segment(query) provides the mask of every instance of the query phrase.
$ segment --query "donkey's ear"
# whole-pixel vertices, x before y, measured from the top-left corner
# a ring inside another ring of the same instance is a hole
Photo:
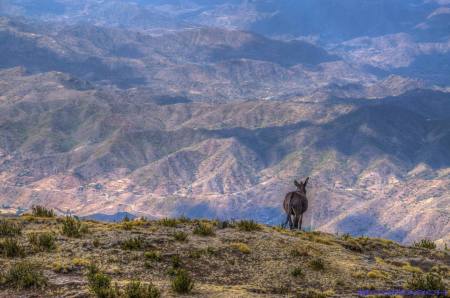
[[[307,177],[304,183],[303,187],[306,188],[307,185],[310,177]]]
[[[301,184],[296,180],[294,180],[294,183],[296,187],[301,187]]]

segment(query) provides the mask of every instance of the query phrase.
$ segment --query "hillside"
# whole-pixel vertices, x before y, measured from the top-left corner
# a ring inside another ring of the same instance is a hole
[[[141,281],[141,286],[151,282],[164,297],[179,296],[171,286],[181,270],[185,270],[194,282],[192,290],[184,297],[285,297],[290,294],[299,297],[358,297],[358,290],[394,290],[407,289],[416,290],[449,289],[450,256],[448,251],[403,246],[387,240],[363,237],[353,238],[347,235],[338,236],[319,232],[299,232],[258,225],[248,221],[229,223],[197,220],[193,221],[186,218],[155,221],[138,220],[111,224],[84,220],[79,228],[63,229],[65,218],[41,218],[29,215],[0,221],[1,232],[2,272],[0,295],[4,296],[37,297],[89,297],[93,290],[111,295],[108,285],[117,293],[116,286],[123,293],[130,281]],[[10,267],[19,270],[29,270],[28,283],[21,284],[20,275],[11,274]],[[16,247],[10,250],[11,240],[5,245],[8,232]],[[420,283],[427,273],[432,278],[426,283]],[[97,272],[90,269],[92,264],[96,264]],[[18,225],[22,229],[20,235],[16,234]]]
[[[192,28],[152,32],[103,27],[87,24],[71,25],[39,24],[21,19],[0,17],[0,50],[3,54],[0,58],[0,68],[24,67],[32,74],[54,71],[62,72],[99,85],[114,85],[122,89],[137,88],[147,88],[166,96],[187,97],[195,101],[223,102],[242,100],[289,98],[295,96],[322,98],[331,96],[377,98],[398,94],[423,86],[425,82],[406,76],[378,76],[366,70],[364,65],[354,64],[358,57],[348,58],[351,63],[343,61],[339,56],[329,53],[321,47],[305,41],[285,41],[272,39],[249,32],[219,28]],[[445,47],[438,52],[445,53]],[[440,48],[438,43],[434,48]]]
[[[450,235],[448,216],[449,162],[449,93],[418,90],[398,96],[375,100],[355,100],[337,99],[314,102],[299,100],[273,101],[238,101],[231,103],[204,103],[162,96],[147,89],[118,90],[113,88],[98,88],[88,82],[57,72],[29,75],[21,68],[0,72],[3,93],[0,97],[0,172],[3,183],[0,187],[1,204],[29,208],[35,203],[57,208],[61,214],[69,210],[83,216],[95,213],[113,214],[122,211],[153,217],[188,215],[195,217],[252,218],[262,222],[280,224],[282,216],[281,203],[283,195],[290,190],[293,179],[312,175],[310,218],[307,224],[326,231],[369,235],[388,238],[407,243],[426,237],[445,243]]]

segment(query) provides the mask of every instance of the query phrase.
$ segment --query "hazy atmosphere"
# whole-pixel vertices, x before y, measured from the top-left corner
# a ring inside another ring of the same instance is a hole
[[[135,298],[184,297],[287,297],[310,298],[343,297],[447,297],[450,286],[450,0],[0,0],[0,297]]]

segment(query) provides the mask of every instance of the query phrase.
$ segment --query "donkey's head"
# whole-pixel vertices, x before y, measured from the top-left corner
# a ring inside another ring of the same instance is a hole
[[[294,180],[294,183],[297,188],[297,191],[306,195],[306,187],[308,183],[309,179],[309,177],[307,177],[304,182],[300,181],[300,183],[296,180]]]

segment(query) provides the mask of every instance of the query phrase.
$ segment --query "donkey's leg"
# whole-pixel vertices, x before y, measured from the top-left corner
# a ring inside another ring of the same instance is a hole
[[[294,227],[294,223],[292,218],[292,214],[290,214],[289,217],[289,225],[291,231]]]
[[[303,212],[300,217],[299,224],[299,230],[301,230],[302,224]]]
[[[286,228],[287,225],[289,221],[290,215],[288,214],[286,218],[286,221],[282,224],[282,228]]]

